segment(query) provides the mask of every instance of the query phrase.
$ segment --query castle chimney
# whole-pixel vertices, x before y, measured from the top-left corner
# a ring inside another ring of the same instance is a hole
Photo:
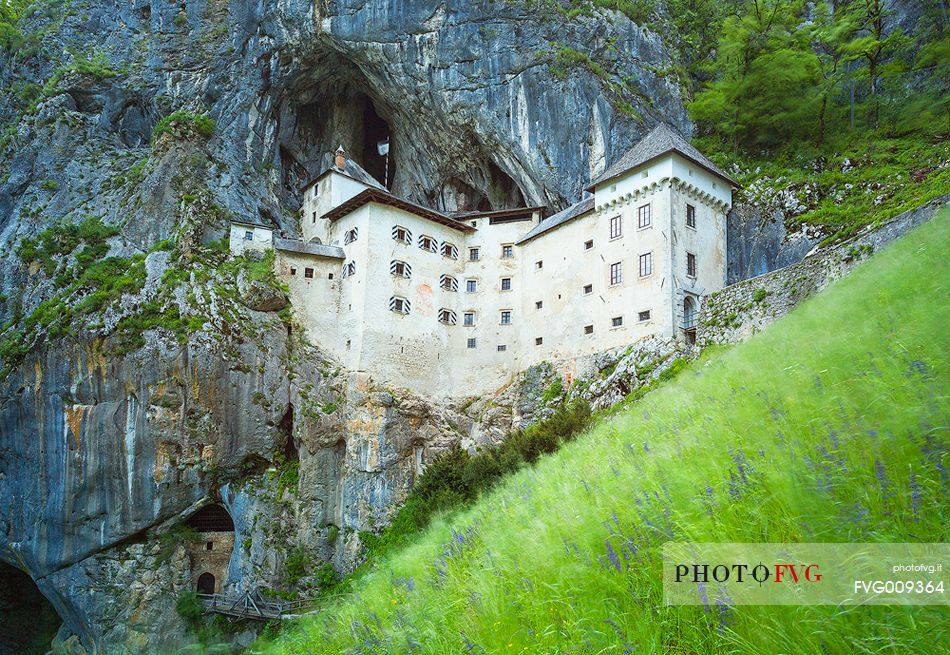
[[[345,167],[346,159],[346,154],[341,144],[335,152],[335,166],[342,171]]]

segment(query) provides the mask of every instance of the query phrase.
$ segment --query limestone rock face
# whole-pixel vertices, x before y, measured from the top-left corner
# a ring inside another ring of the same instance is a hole
[[[325,154],[343,143],[352,157],[382,180],[387,173],[375,141],[390,136],[389,187],[410,199],[449,210],[545,203],[559,209],[660,118],[688,132],[689,126],[674,80],[655,73],[670,62],[659,36],[610,11],[566,20],[505,2],[367,0],[156,3],[87,2],[79,12],[35,12],[23,27],[44,32],[42,52],[25,61],[4,52],[0,86],[48,85],[34,111],[3,93],[0,114],[14,119],[0,160],[0,324],[18,326],[55,299],[58,310],[44,313],[47,323],[83,305],[95,288],[70,296],[60,274],[21,257],[23,242],[58,224],[78,224],[92,216],[118,232],[104,241],[109,258],[142,258],[144,285],[53,330],[23,331],[20,354],[0,382],[0,559],[28,572],[65,621],[61,642],[92,651],[170,648],[190,640],[174,608],[178,594],[194,587],[186,557],[154,550],[173,526],[209,500],[223,502],[235,520],[235,547],[227,586],[284,585],[291,551],[347,569],[359,558],[359,532],[384,524],[426,462],[453,443],[493,443],[511,426],[544,414],[542,406],[504,395],[477,417],[376,385],[369,375],[339,371],[276,315],[287,299],[267,286],[231,275],[230,263],[182,270],[219,244],[230,219],[273,222],[288,236],[296,236],[301,184],[320,172]],[[162,136],[159,148],[149,146],[158,120],[179,109],[211,116],[216,126],[210,137],[193,130]],[[572,52],[582,53],[599,66],[565,64]],[[55,255],[54,267],[75,265],[76,253]],[[75,65],[81,53],[98,53],[95,63]]]

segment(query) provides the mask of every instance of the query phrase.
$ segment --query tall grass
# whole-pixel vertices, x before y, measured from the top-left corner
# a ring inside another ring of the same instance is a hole
[[[303,653],[944,653],[950,638],[946,607],[728,607],[711,598],[708,607],[663,607],[659,545],[668,540],[736,542],[944,542],[950,492],[948,477],[948,354],[950,346],[946,244],[950,242],[950,218],[946,213],[872,258],[858,270],[745,344],[700,360],[671,383],[623,412],[605,419],[573,443],[512,476],[466,512],[433,524],[413,545],[395,553],[363,577],[354,593],[292,626],[274,644],[257,644],[256,653]]]

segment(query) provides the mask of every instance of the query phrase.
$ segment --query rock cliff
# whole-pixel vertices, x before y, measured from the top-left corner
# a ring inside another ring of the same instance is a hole
[[[378,139],[391,139],[387,181],[398,194],[445,209],[500,208],[524,203],[562,206],[579,195],[582,185],[659,119],[690,129],[675,84],[660,73],[669,63],[661,38],[615,13],[601,11],[567,20],[528,9],[519,2],[438,2],[266,0],[254,3],[195,0],[178,3],[97,1],[75,5],[42,4],[21,22],[29,45],[2,58],[0,113],[5,116],[0,204],[0,317],[4,322],[0,392],[0,560],[28,573],[65,623],[60,640],[74,634],[89,652],[170,648],[190,639],[175,600],[194,585],[186,541],[175,536],[180,521],[207,502],[221,502],[236,524],[228,585],[285,587],[290,556],[346,569],[358,558],[359,532],[384,523],[425,462],[450,445],[495,439],[511,426],[512,414],[495,410],[481,427],[458,408],[437,407],[396,389],[379,388],[368,375],[342,371],[300,339],[265,261],[227,259],[219,241],[230,218],[270,220],[295,235],[300,185],[319,172],[324,154],[342,142],[377,178],[387,177],[386,161],[375,153]]]

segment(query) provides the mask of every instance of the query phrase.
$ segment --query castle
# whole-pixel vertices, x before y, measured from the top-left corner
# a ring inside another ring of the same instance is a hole
[[[694,339],[696,316],[704,295],[722,288],[726,279],[726,220],[736,183],[670,127],[662,123],[586,187],[589,194],[579,202],[545,219],[543,207],[448,214],[395,197],[338,148],[333,164],[305,186],[301,219],[302,240],[281,238],[267,225],[233,222],[229,243],[232,252],[274,249],[276,273],[289,286],[292,303],[309,339],[351,370],[364,371],[377,380],[436,397],[457,398],[494,391],[523,370],[544,360],[554,363],[566,378],[584,373],[593,355],[651,336]]]

